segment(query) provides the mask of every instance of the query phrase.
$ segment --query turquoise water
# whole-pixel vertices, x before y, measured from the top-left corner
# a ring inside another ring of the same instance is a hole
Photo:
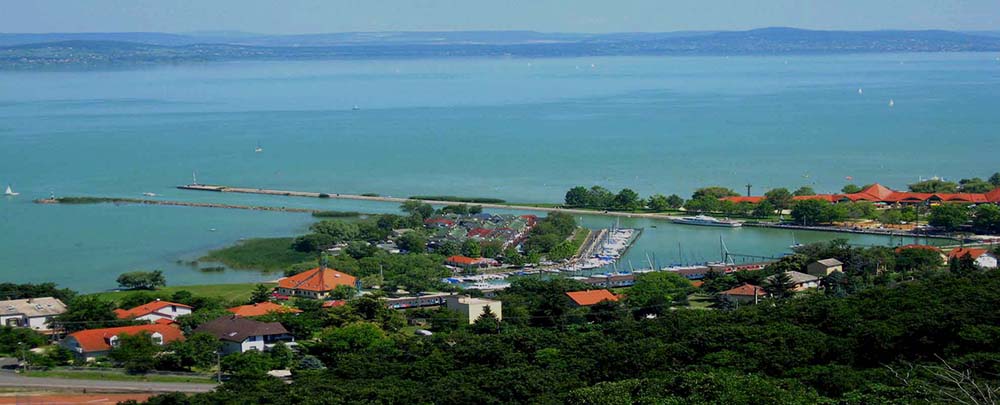
[[[392,204],[188,192],[172,189],[197,171],[200,182],[346,193],[376,192],[383,195],[446,194],[499,197],[522,202],[557,202],[570,186],[600,184],[608,188],[688,195],[699,185],[720,184],[739,189],[752,182],[755,194],[771,187],[810,185],[820,191],[837,191],[851,175],[858,184],[876,181],[898,188],[921,177],[987,176],[998,169],[993,158],[999,150],[1000,65],[992,54],[899,54],[861,56],[506,59],[228,63],[100,72],[0,72],[0,184],[12,183],[22,196],[0,200],[0,280],[51,281],[82,290],[109,289],[118,273],[136,269],[163,268],[171,284],[274,279],[255,272],[202,273],[175,262],[246,237],[296,234],[312,222],[308,215],[182,208],[116,206],[38,207],[29,200],[50,195],[106,195],[137,197],[153,191],[167,199],[313,207],[374,212],[394,212]],[[792,239],[790,232],[758,229],[726,230],[684,227],[629,218],[621,224],[648,228],[630,256],[636,264],[654,253],[660,263],[717,259],[720,233],[734,252],[768,255],[784,252]],[[796,233],[798,241],[832,238],[830,234]],[[886,237],[856,237],[857,243],[889,243]],[[608,218],[585,218],[589,226],[608,226]],[[257,142],[266,150],[252,153]]]

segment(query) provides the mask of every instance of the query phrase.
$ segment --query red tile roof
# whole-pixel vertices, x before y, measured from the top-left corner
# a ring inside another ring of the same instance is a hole
[[[984,249],[972,248],[966,248],[958,247],[960,248],[955,248],[948,253],[948,258],[951,259],[961,258],[967,256],[971,256],[972,259],[976,259],[984,254],[988,253],[988,250]]]
[[[424,221],[424,223],[429,225],[432,224],[442,224],[447,226],[450,227],[455,225],[455,222],[451,220],[444,218],[429,218]]]
[[[187,305],[165,301],[158,300],[129,309],[116,309],[115,312],[119,319],[124,319],[135,318],[151,314],[157,312],[162,309],[169,306],[174,306],[191,309],[193,308]]]
[[[718,293],[724,295],[741,296],[761,296],[761,297],[765,295],[763,288],[749,284],[743,284],[743,285]]]
[[[247,317],[263,316],[272,313],[301,313],[302,311],[298,309],[288,307],[268,301],[266,302],[251,304],[228,308],[227,311],[231,312],[238,316]]]
[[[478,259],[471,258],[465,256],[457,255],[446,258],[446,262],[461,265],[472,265],[477,263]]]
[[[606,289],[602,289],[600,290],[592,290],[569,292],[565,293],[575,303],[580,306],[590,306],[605,301],[610,301],[614,302],[618,301],[618,297]]]
[[[492,232],[491,230],[483,228],[473,228],[467,232],[467,237],[473,237],[477,236],[482,237],[484,238],[489,236]]]
[[[319,267],[297,274],[293,276],[280,279],[278,285],[279,288],[303,290],[307,291],[322,292],[331,291],[339,286],[347,286],[354,287],[357,280],[355,277],[342,272],[324,267]]]
[[[696,288],[700,288],[704,283],[703,281],[691,281],[692,286]]]
[[[170,326],[157,324],[150,324],[148,325],[143,325],[109,328],[84,330],[72,333],[67,337],[75,339],[80,347],[86,352],[93,352],[106,351],[110,349],[110,338],[119,335],[133,335],[144,332],[151,334],[158,333],[162,335],[164,344],[185,339],[182,333],[179,329]]]
[[[808,200],[823,200],[831,202],[846,200],[891,203],[908,202],[913,203],[931,200],[938,200],[948,202],[986,203],[1000,203],[1000,187],[987,193],[923,193],[896,191],[876,183],[857,193],[847,194],[824,194],[809,196],[796,196],[792,198],[797,201]],[[760,196],[740,196],[736,197],[724,197],[723,200],[735,202],[744,202],[758,203],[766,197]]]
[[[345,300],[329,300],[331,301],[327,301],[323,302],[322,307],[325,308],[341,307],[347,304]]]
[[[940,248],[934,246],[915,244],[911,244],[907,245],[901,246],[895,249],[895,253],[899,253],[905,250],[914,249],[920,249],[929,250],[937,252],[941,252]]]

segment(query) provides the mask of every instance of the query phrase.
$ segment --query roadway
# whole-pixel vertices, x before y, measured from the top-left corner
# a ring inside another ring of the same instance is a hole
[[[94,380],[39,377],[27,377],[11,372],[0,372],[0,387],[6,387],[48,390],[78,390],[88,392],[138,392],[159,393],[172,392],[195,393],[209,392],[217,386],[213,383],[175,383],[128,381]]]

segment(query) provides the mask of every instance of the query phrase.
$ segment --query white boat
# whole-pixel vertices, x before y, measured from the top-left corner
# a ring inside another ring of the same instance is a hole
[[[796,241],[794,234],[792,236],[792,241],[793,243],[788,247],[793,250],[804,246],[803,244]]]
[[[890,99],[888,105],[890,108],[893,107],[894,107],[894,100],[892,99]]]
[[[742,223],[741,222],[724,219],[719,219],[704,215],[699,215],[692,217],[671,218],[672,223],[705,226],[728,227],[741,227]]]
[[[259,143],[258,143],[254,150],[255,153],[259,153],[263,152],[263,148],[261,147]]]
[[[7,196],[16,196],[20,194],[18,193],[13,191],[12,187],[9,185],[8,185],[5,191],[4,195]]]
[[[157,195],[156,193],[150,192],[145,192],[144,191],[143,196],[152,197],[156,197]]]
[[[863,95],[863,89],[861,88],[858,89],[858,94],[861,95]]]

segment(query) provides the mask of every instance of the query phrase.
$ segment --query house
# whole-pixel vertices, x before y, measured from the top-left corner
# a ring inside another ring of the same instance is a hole
[[[254,350],[259,351],[266,351],[279,342],[283,342],[287,344],[294,344],[294,339],[291,335],[280,323],[274,322],[265,323],[242,317],[232,315],[219,318],[201,325],[192,331],[195,333],[206,333],[214,336],[223,342],[222,354],[241,353]]]
[[[301,313],[301,310],[274,303],[269,301],[257,303],[229,308],[226,310],[240,317],[254,317],[277,313]]]
[[[51,322],[54,316],[64,313],[66,309],[66,305],[58,299],[51,297],[34,298],[0,301],[0,325],[15,327],[29,328],[44,333],[52,332]]]
[[[926,245],[912,244],[901,246],[895,249],[895,253],[898,254],[902,253],[904,251],[912,249],[920,249],[930,251],[937,253],[940,257],[942,266],[948,264],[948,256],[939,248],[934,246]]]
[[[124,319],[143,320],[152,323],[157,323],[163,320],[171,321],[176,321],[179,316],[191,314],[193,308],[187,305],[165,301],[157,300],[129,309],[117,309],[114,311],[119,319]]]
[[[764,297],[765,293],[763,288],[750,284],[744,284],[742,285],[719,293],[720,296],[726,299],[739,303],[756,303],[759,299]]]
[[[473,258],[457,255],[446,258],[446,264],[467,270],[479,268],[485,268],[493,266],[497,266],[500,264],[496,260],[487,258]]]
[[[569,292],[565,293],[576,306],[581,307],[594,305],[605,301],[616,302],[618,301],[618,296],[605,289],[601,289],[597,290],[590,290]]]
[[[119,335],[134,335],[142,333],[149,334],[154,343],[158,345],[164,345],[174,341],[184,340],[184,336],[180,330],[171,326],[156,324],[143,325],[84,330],[72,333],[62,340],[60,344],[70,350],[80,359],[87,361],[91,361],[98,357],[107,355],[110,350],[118,345]]]
[[[948,252],[948,260],[958,259],[969,256],[973,259],[976,266],[986,269],[994,269],[998,267],[998,259],[994,254],[985,249],[975,248],[967,248],[959,247]]]
[[[828,276],[834,272],[843,272],[843,263],[836,259],[831,258],[829,259],[822,259],[807,265],[807,274],[820,278]]]
[[[502,305],[501,301],[478,298],[474,298],[467,296],[461,296],[453,295],[445,298],[446,307],[450,310],[458,312],[463,315],[463,319],[467,319],[469,324],[474,323],[483,313],[486,307],[489,307],[492,313],[495,314],[498,320],[502,319]]]
[[[277,290],[277,294],[285,296],[293,296],[320,299],[326,299],[332,291],[338,287],[345,286],[355,288],[358,280],[354,277],[336,270],[322,266],[295,275],[290,277],[286,277],[279,280]]]
[[[456,223],[450,219],[442,218],[429,218],[424,221],[424,225],[427,227],[436,228],[440,228],[449,229],[455,227]]]
[[[816,288],[820,286],[820,278],[816,276],[796,271],[788,271],[783,274],[788,275],[793,291],[803,291],[807,289]],[[764,281],[768,283],[775,279],[776,275],[765,277]]]
[[[856,202],[861,201],[870,202],[882,205],[893,205],[898,206],[920,204],[951,203],[950,202],[973,204],[991,203],[996,204],[1000,203],[1000,187],[986,193],[922,193],[897,191],[876,183],[871,185],[856,193],[844,194],[822,194],[807,196],[796,196],[792,198],[796,201],[809,200],[821,200],[833,203],[842,202]],[[764,200],[765,196],[738,196],[734,197],[724,197],[720,199],[737,203],[741,202],[758,203]]]

